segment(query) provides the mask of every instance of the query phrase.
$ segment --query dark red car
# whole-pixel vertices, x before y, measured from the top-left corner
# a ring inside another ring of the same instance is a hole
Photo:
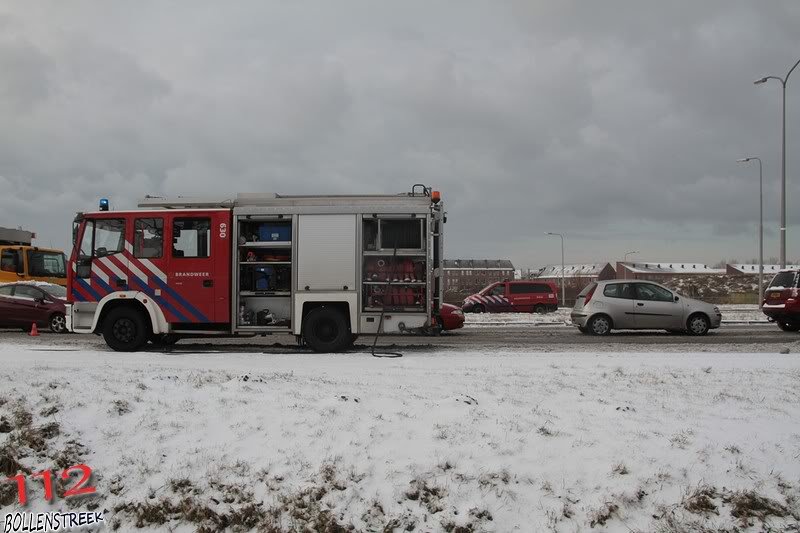
[[[65,315],[66,289],[58,285],[43,283],[26,283],[22,282],[0,285],[0,327],[8,327],[19,328],[29,332],[33,323],[37,323],[37,328],[47,328],[56,333],[66,333]]]
[[[774,277],[769,286],[765,291],[762,311],[770,320],[775,322],[781,330],[794,332],[800,330],[800,269],[783,269]]]

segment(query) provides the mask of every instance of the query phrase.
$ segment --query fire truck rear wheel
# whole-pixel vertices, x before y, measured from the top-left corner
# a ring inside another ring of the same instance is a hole
[[[116,351],[127,352],[135,351],[143,347],[148,341],[150,334],[148,326],[142,313],[138,310],[126,307],[119,307],[110,311],[108,315],[103,321],[103,337],[109,347]]]
[[[338,352],[344,350],[352,344],[353,337],[344,314],[337,309],[329,307],[317,307],[309,312],[304,319],[302,331],[306,344],[316,352]]]

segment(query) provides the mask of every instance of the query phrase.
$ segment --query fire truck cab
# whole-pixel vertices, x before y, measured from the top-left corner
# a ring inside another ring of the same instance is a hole
[[[416,185],[410,194],[346,196],[286,196],[274,194],[240,194],[233,200],[145,198],[134,211],[107,211],[107,203],[98,211],[76,215],[73,248],[69,262],[67,324],[70,332],[101,334],[113,350],[136,351],[148,343],[173,343],[181,338],[207,336],[240,337],[280,333],[293,335],[316,351],[331,352],[347,349],[359,334],[403,332],[434,332],[440,329],[442,234],[445,213],[437,191]]]

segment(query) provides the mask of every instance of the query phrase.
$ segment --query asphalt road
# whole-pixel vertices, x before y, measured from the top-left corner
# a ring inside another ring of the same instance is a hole
[[[377,346],[404,351],[431,351],[435,350],[480,351],[508,350],[541,352],[596,351],[646,351],[692,352],[697,351],[734,352],[775,352],[788,348],[793,352],[800,351],[800,334],[783,332],[773,325],[725,325],[703,337],[699,337],[655,331],[627,331],[615,332],[605,338],[581,334],[573,327],[561,326],[504,325],[500,326],[471,326],[436,337],[403,335],[381,336]],[[301,351],[292,336],[277,335],[244,339],[184,339],[173,347],[164,349],[148,348],[157,351],[185,352],[202,351],[234,351],[271,352]],[[57,335],[45,332],[38,337],[30,337],[22,332],[11,330],[0,330],[0,343],[16,343],[58,347],[67,350],[108,350],[101,337],[93,335]],[[369,351],[373,341],[372,337],[361,336],[356,343],[355,351]]]

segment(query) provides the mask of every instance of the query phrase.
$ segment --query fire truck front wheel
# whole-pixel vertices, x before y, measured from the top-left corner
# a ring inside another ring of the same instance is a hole
[[[148,325],[142,313],[138,310],[126,307],[118,307],[110,311],[103,321],[103,337],[109,347],[116,351],[125,352],[135,351],[143,347],[147,342],[150,335]]]
[[[302,332],[305,343],[316,352],[337,352],[342,351],[352,344],[353,338],[345,316],[340,310],[330,307],[322,306],[311,310],[304,318]]]

